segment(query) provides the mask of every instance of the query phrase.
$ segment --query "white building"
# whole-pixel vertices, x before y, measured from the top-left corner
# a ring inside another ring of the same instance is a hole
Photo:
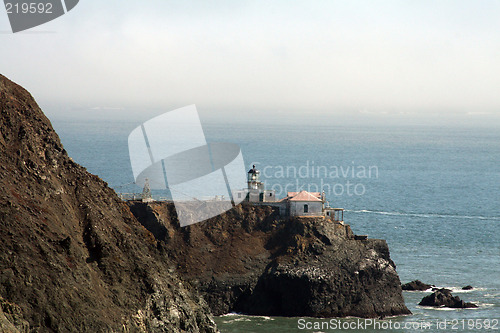
[[[315,192],[301,191],[299,192],[288,192],[286,197],[280,200],[283,204],[285,211],[282,215],[291,216],[323,216],[325,202],[324,197],[320,192]]]
[[[299,192],[287,192],[287,196],[277,201],[275,195],[275,191],[271,190],[266,190],[263,183],[260,179],[260,171],[253,165],[252,169],[248,170],[247,189],[237,190],[232,191],[233,199],[239,201],[245,197],[247,202],[258,204],[265,204],[279,208],[280,215],[284,217],[302,216],[305,217],[324,217],[343,224],[343,213],[345,211],[341,208],[331,208],[326,200],[324,193],[316,192],[309,192],[304,190]]]

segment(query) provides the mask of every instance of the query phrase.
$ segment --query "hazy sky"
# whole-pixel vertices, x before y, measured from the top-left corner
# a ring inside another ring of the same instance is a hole
[[[11,34],[6,11],[0,8],[0,72],[29,89],[43,107],[60,106],[64,111],[74,108],[103,107],[133,109],[150,108],[170,109],[190,104],[216,111],[238,110],[276,112],[346,112],[362,114],[458,114],[473,117],[500,117],[500,1],[244,1],[166,1],[82,0],[73,10],[58,19],[24,33]]]

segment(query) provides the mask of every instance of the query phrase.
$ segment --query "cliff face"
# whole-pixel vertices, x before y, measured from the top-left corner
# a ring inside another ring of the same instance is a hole
[[[150,232],[139,224],[128,208],[104,182],[75,163],[68,157],[50,123],[27,91],[0,75],[0,306],[0,327],[5,331],[118,332],[216,332],[215,326],[205,302],[179,279],[171,262],[157,247],[157,242]]]
[[[194,285],[196,285],[215,314],[235,312],[260,315],[332,317],[337,316],[378,317],[383,316],[409,314],[404,302],[399,278],[385,241],[376,239],[356,240],[349,226],[338,224],[319,218],[297,218],[289,220],[280,220],[278,213],[274,208],[265,206],[241,205],[221,215],[204,222],[179,228],[173,204],[129,202],[131,210],[138,220],[160,240],[164,249],[177,263],[179,272]]]

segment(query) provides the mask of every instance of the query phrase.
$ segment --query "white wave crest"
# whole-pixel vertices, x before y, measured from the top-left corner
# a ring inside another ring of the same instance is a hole
[[[500,220],[500,217],[494,216],[471,216],[467,215],[449,214],[425,213],[416,213],[396,212],[392,212],[380,211],[361,209],[363,210],[346,210],[346,212],[361,213],[366,213],[383,215],[402,216],[420,217],[425,218],[436,218],[434,217],[443,218],[450,218],[465,219],[488,220]]]

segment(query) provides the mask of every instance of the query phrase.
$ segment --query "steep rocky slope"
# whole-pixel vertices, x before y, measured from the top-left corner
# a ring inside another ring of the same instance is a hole
[[[217,331],[205,302],[180,280],[167,256],[158,250],[155,238],[134,217],[128,208],[104,182],[75,163],[68,157],[50,123],[29,93],[24,89],[0,75],[0,306],[0,326],[2,331],[71,332],[212,332]]]
[[[223,314],[231,311],[259,315],[331,317],[339,316],[376,317],[411,313],[404,304],[400,281],[385,241],[373,239],[357,240],[348,225],[343,225],[320,218],[296,218],[282,221],[276,209],[268,206],[240,205],[225,213],[210,220],[183,228],[179,228],[173,203],[153,203],[129,202],[131,210],[138,220],[160,240],[164,250],[177,262],[179,272],[193,284],[197,286],[215,314]]]

